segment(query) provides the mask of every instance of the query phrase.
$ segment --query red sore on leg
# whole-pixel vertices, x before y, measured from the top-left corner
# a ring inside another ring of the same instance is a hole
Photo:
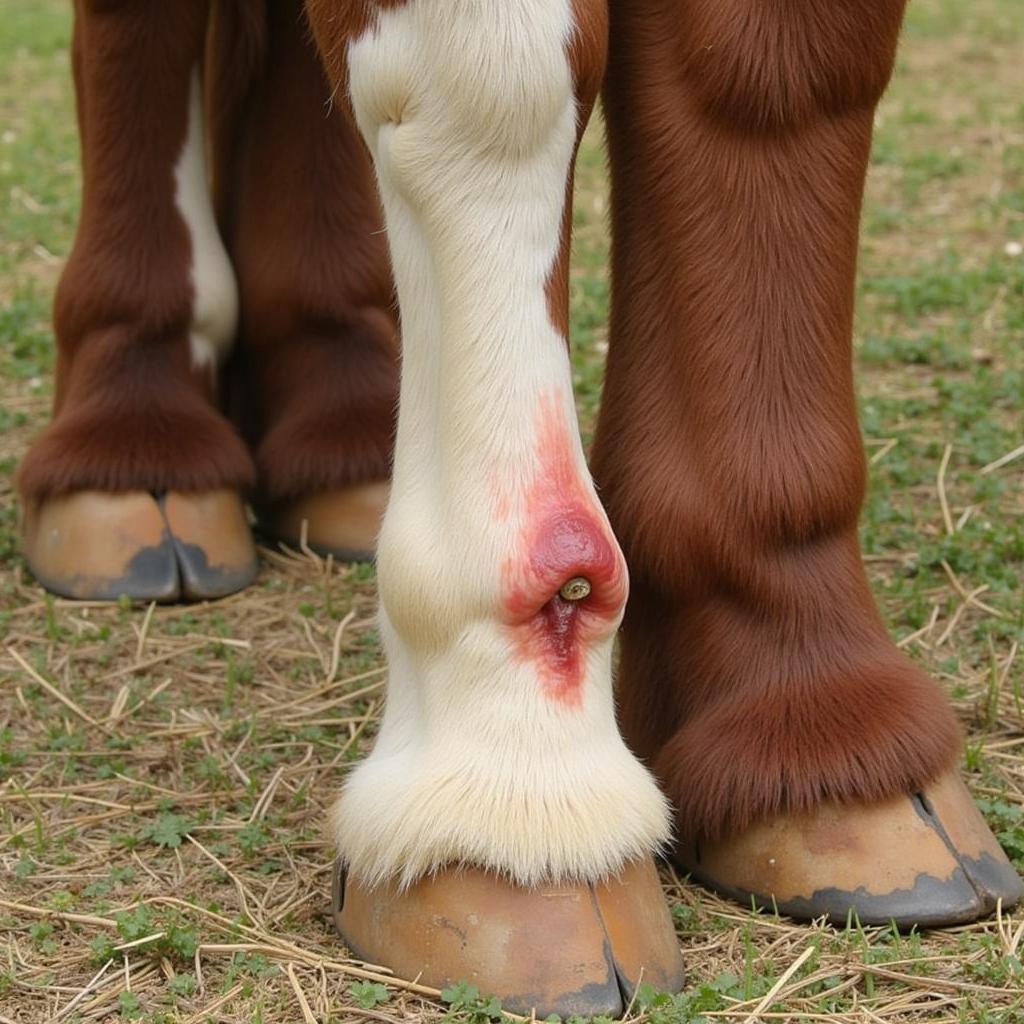
[[[560,392],[540,397],[536,431],[536,473],[520,498],[521,525],[515,548],[503,565],[503,605],[515,641],[517,657],[534,662],[546,694],[571,708],[581,705],[587,643],[608,634],[613,629],[625,603],[628,588],[625,563],[604,514],[583,482],[574,454]],[[564,584],[579,576],[590,584],[590,592],[580,600],[568,600],[559,593]]]

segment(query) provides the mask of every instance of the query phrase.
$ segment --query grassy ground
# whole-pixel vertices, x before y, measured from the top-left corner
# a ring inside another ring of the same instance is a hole
[[[247,593],[210,605],[158,609],[74,604],[47,597],[26,574],[17,550],[12,479],[15,462],[47,418],[53,355],[48,313],[52,289],[73,234],[78,181],[67,51],[70,6],[61,0],[5,0],[0,31],[0,788],[0,1021],[132,1019],[157,1021],[431,1020],[446,1014],[483,1024],[495,1011],[462,989],[439,999],[359,973],[324,919],[330,855],[321,833],[324,810],[344,773],[373,736],[385,682],[374,621],[373,572],[267,550],[258,584]],[[900,644],[949,688],[968,734],[964,766],[972,789],[1018,867],[1024,869],[1024,498],[1024,254],[1024,27],[1019,0],[914,0],[894,85],[880,112],[866,209],[858,326],[859,389],[872,480],[862,536],[878,598]],[[675,1000],[640,1001],[632,1014],[662,1024],[695,1020],[1024,1021],[1023,913],[947,932],[899,937],[884,929],[805,927],[741,910],[667,874],[664,879],[689,967],[690,988]],[[604,171],[596,132],[581,158],[573,293],[576,372],[585,427],[592,423],[600,377],[607,299]]]

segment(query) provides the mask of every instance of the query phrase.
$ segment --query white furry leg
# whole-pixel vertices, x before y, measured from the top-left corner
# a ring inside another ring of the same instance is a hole
[[[574,28],[570,0],[415,0],[387,11],[348,50],[352,101],[362,131],[373,153],[384,203],[402,314],[403,376],[393,486],[378,553],[383,638],[392,669],[387,708],[375,750],[351,775],[334,812],[334,835],[351,873],[365,883],[410,882],[447,864],[465,862],[493,869],[525,884],[570,878],[594,881],[653,851],[668,836],[666,806],[651,777],[622,744],[614,719],[610,672],[612,643],[627,593],[626,568],[587,473],[575,418],[567,345],[550,317],[546,288],[558,254],[566,189],[578,127],[572,68],[566,55]],[[590,586],[563,591],[564,584],[579,576]]]

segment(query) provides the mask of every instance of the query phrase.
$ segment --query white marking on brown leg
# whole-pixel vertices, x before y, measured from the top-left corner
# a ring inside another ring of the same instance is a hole
[[[190,334],[190,348],[193,368],[215,372],[230,348],[236,327],[238,311],[237,286],[232,266],[218,231],[213,211],[208,178],[201,75],[198,68],[193,71],[190,91],[187,135],[175,169],[177,207],[189,230],[192,250],[191,276],[194,296]]]

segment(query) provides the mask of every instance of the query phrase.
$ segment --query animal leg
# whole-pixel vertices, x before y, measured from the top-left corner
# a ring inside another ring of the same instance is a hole
[[[53,421],[26,456],[18,479],[24,507],[24,546],[30,568],[49,589],[77,598],[174,599],[216,597],[248,584],[257,564],[239,491],[253,483],[252,464],[241,438],[215,408],[216,371],[233,336],[236,306],[235,281],[215,227],[206,183],[201,66],[208,0],[128,2],[124,0],[76,0],[73,57],[82,151],[83,197],[77,237],[56,295],[57,377]]]
[[[308,0],[311,23],[339,96],[350,93],[355,116],[373,156],[384,207],[402,319],[401,396],[391,495],[378,546],[381,633],[391,668],[386,708],[374,750],[350,775],[335,809],[332,830],[342,859],[335,899],[339,928],[359,955],[435,985],[466,977],[522,1013],[617,1013],[640,975],[659,988],[680,984],[679,954],[649,856],[667,836],[663,800],[648,773],[627,751],[616,730],[611,695],[610,652],[626,595],[626,569],[586,470],[575,417],[565,331],[567,202],[574,150],[600,78],[605,26],[602,7],[544,0],[422,0],[379,6],[367,20],[364,5]]]
[[[942,691],[893,645],[876,610],[860,557],[856,530],[866,477],[852,382],[851,330],[859,213],[875,106],[891,73],[903,1],[758,3],[751,0],[689,0],[673,3],[612,3],[611,47],[605,97],[613,182],[613,309],[607,378],[593,468],[630,568],[633,589],[624,625],[618,697],[622,728],[633,750],[654,768],[676,810],[679,862],[699,879],[748,903],[751,896],[798,917],[859,915],[861,922],[931,925],[969,920],[1020,898],[1021,884],[956,777],[959,729]]]

